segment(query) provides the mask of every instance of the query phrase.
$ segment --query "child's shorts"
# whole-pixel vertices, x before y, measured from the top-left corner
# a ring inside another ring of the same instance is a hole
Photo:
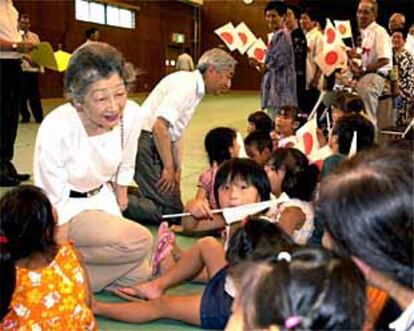
[[[224,329],[231,314],[231,308],[233,299],[225,290],[225,282],[227,274],[227,267],[225,267],[216,273],[212,279],[208,282],[201,299],[200,311],[201,327],[204,329]]]

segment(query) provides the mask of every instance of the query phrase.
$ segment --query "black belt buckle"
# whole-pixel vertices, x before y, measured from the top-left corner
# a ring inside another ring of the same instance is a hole
[[[69,196],[71,198],[88,198],[94,196],[99,193],[103,185],[101,185],[101,186],[95,189],[93,189],[87,192],[80,192],[71,190]]]

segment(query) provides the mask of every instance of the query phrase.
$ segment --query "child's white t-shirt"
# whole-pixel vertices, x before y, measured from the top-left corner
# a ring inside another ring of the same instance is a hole
[[[278,223],[280,219],[281,215],[286,208],[292,207],[296,207],[300,209],[305,215],[305,221],[303,225],[300,229],[294,231],[292,236],[294,241],[298,244],[305,245],[312,234],[314,227],[314,209],[311,203],[297,199],[290,199],[287,194],[283,192],[281,196],[277,200],[279,201],[275,205],[270,208],[266,215],[270,220],[271,222]],[[273,194],[271,198],[276,199]]]

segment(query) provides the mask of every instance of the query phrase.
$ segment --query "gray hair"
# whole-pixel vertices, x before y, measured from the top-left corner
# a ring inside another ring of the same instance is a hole
[[[70,101],[75,102],[83,103],[86,94],[91,85],[97,81],[108,78],[114,74],[118,74],[126,85],[135,79],[135,72],[133,66],[126,63],[121,53],[113,47],[105,43],[99,42],[91,42],[82,46],[75,51],[70,60],[68,68],[65,75],[64,82],[66,96]]]
[[[238,62],[229,54],[225,51],[221,49],[217,48],[213,48],[204,52],[199,60],[197,65],[197,69],[203,74],[204,74],[209,66],[213,66],[216,70],[220,72],[228,70],[233,69]]]

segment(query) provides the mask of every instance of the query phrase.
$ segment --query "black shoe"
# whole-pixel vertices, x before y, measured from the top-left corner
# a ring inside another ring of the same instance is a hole
[[[30,178],[30,174],[17,174],[17,179],[22,182],[25,181],[29,180]]]
[[[21,123],[29,123],[30,122],[30,118],[23,118],[21,121]]]
[[[8,176],[10,177],[0,177],[0,187],[9,187],[18,186],[20,183],[20,181],[18,177]]]

